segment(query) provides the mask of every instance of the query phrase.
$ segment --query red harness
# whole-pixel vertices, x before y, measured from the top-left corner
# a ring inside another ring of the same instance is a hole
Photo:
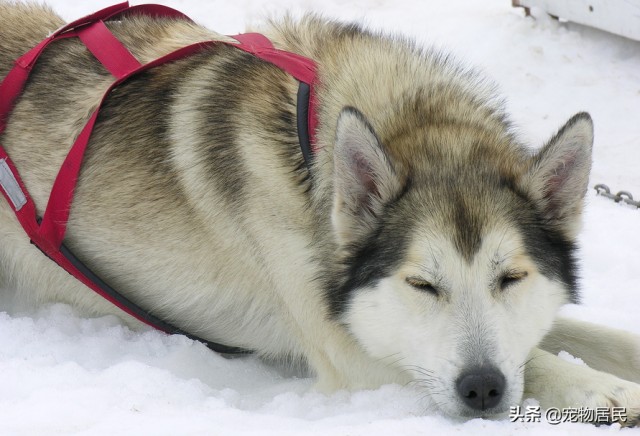
[[[298,96],[298,130],[301,141],[305,136],[313,148],[313,141],[307,138],[315,132],[317,121],[315,110],[314,86],[316,81],[316,64],[311,60],[293,53],[276,49],[267,38],[260,34],[252,33],[232,36],[238,43],[230,43],[218,41],[204,41],[184,47],[144,65],[139,62],[108,29],[103,21],[139,14],[165,18],[190,19],[180,12],[161,5],[144,5],[129,7],[128,1],[104,9],[96,13],[75,21],[58,30],[17,60],[14,67],[0,85],[0,135],[6,128],[8,118],[29,77],[30,72],[43,50],[53,41],[65,38],[77,37],[97,59],[116,79],[106,91],[99,105],[75,141],[61,167],[53,185],[45,211],[41,221],[37,216],[35,205],[19,175],[18,170],[0,144],[0,190],[14,211],[20,223],[33,243],[46,255],[85,285],[129,314],[143,322],[165,332],[183,334],[203,342],[216,351],[227,353],[238,353],[246,350],[206,341],[189,334],[159,319],[139,307],[111,288],[85,266],[64,246],[63,242],[76,184],[85,151],[101,106],[114,88],[135,75],[154,67],[189,56],[217,44],[225,44],[251,54],[280,68],[298,80],[301,86]],[[300,109],[301,95],[306,94],[309,102]],[[307,118],[301,121],[301,113]],[[310,158],[305,151],[305,159]]]

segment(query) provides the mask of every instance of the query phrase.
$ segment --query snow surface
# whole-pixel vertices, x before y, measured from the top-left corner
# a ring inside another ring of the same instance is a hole
[[[56,305],[18,314],[0,313],[0,435],[100,434],[206,435],[247,434],[300,435],[473,434],[479,435],[534,434],[599,434],[619,430],[617,426],[597,428],[581,424],[515,423],[477,419],[456,423],[439,416],[424,416],[414,393],[399,386],[386,386],[374,391],[322,395],[311,391],[312,380],[259,362],[253,357],[228,360],[183,337],[169,337],[150,330],[131,332],[115,318],[84,319],[67,306]],[[272,0],[267,4],[257,0],[175,0],[159,2],[183,11],[208,27],[224,33],[237,33],[268,15],[314,10],[339,19],[356,20],[371,27],[414,37],[422,43],[438,46],[479,67],[496,80],[507,99],[507,106],[525,139],[539,145],[574,113],[585,109],[592,114],[597,129],[592,184],[605,182],[615,191],[625,189],[640,197],[640,129],[637,118],[640,113],[640,44],[588,28],[555,22],[538,13],[538,20],[524,17],[523,10],[511,8],[509,0],[458,1],[394,0]],[[583,260],[583,305],[563,308],[564,314],[640,333],[640,287],[637,275],[640,268],[640,212],[597,196],[590,189],[581,244]],[[77,18],[116,1],[48,0],[67,19]],[[640,434],[640,430],[623,429],[624,434]]]

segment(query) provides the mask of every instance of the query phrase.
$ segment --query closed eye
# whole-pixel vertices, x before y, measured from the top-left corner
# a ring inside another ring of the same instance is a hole
[[[439,292],[431,283],[420,278],[412,277],[408,277],[406,280],[407,283],[415,289],[423,292],[427,292],[435,296],[439,296]]]
[[[502,291],[504,291],[509,288],[517,284],[522,281],[528,276],[528,272],[508,272],[501,277],[499,281],[499,286]]]

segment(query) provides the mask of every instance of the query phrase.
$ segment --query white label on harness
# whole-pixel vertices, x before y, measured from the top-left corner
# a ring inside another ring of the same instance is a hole
[[[13,204],[16,211],[18,211],[26,204],[27,200],[14,175],[7,163],[5,158],[0,161],[0,185]]]

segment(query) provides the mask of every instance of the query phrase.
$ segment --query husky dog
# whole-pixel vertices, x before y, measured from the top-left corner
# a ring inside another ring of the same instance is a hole
[[[315,60],[319,66],[317,152],[307,168],[300,152],[295,120],[297,81],[283,71],[237,49],[222,45],[142,74],[117,88],[105,104],[90,142],[73,204],[65,243],[106,281],[146,310],[202,338],[253,350],[267,358],[303,359],[316,375],[318,390],[357,389],[413,381],[440,412],[454,417],[501,416],[524,398],[535,397],[543,407],[626,407],[627,425],[638,421],[640,404],[640,338],[631,334],[555,317],[559,306],[577,300],[575,247],[591,163],[592,123],[588,113],[575,114],[539,151],[531,152],[516,138],[490,84],[439,53],[424,50],[401,38],[380,36],[357,27],[308,16],[274,23],[264,32],[277,47]],[[75,38],[53,43],[38,64],[0,140],[16,164],[37,206],[42,209],[64,156],[113,79]],[[0,200],[0,277],[6,304],[25,305],[54,301],[66,302],[93,314],[123,314],[72,278],[29,243],[7,203]],[[227,38],[186,21],[130,17],[108,26],[139,61],[144,63],[192,42]],[[46,7],[0,3],[0,77],[7,74],[13,61],[64,22]],[[589,366],[579,366],[556,357],[561,349],[580,357]]]

